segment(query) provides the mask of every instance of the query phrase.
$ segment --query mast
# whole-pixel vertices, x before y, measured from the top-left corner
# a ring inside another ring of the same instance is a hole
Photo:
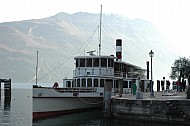
[[[39,51],[37,51],[37,57],[36,70],[36,86],[37,84],[37,80],[38,80],[37,76],[38,70],[38,55]]]
[[[101,54],[101,31],[102,19],[102,5],[101,5],[100,18],[100,28],[99,26],[100,30],[100,37],[99,40],[100,38],[99,43],[99,57]]]

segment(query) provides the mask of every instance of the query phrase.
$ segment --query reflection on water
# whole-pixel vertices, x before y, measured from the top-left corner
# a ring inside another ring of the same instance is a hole
[[[1,117],[0,115],[1,119],[2,120],[0,120],[2,125],[10,125],[10,113],[11,101],[11,97],[6,97],[6,98],[1,94],[0,95],[0,104],[1,108],[0,106],[1,113]],[[4,92],[4,96],[6,94],[6,93],[7,92],[1,91],[0,93],[3,93]]]
[[[9,98],[5,98],[4,100],[4,104],[3,107],[4,105],[3,118],[4,116],[3,123],[1,124],[5,125],[9,125],[10,123],[10,113],[11,99]]]
[[[35,121],[33,124],[33,126],[64,126],[62,125],[67,126],[87,126],[89,125],[94,126],[98,126],[102,124],[101,120],[102,114],[101,116],[101,111],[92,111],[88,112],[85,112],[73,114],[60,116],[60,117],[51,118],[39,121]]]
[[[184,125],[176,123],[176,124],[158,123],[158,122],[156,123],[151,121],[147,122],[140,121],[138,120],[134,121],[128,120],[124,120],[108,118],[103,118],[102,113],[101,111],[93,111],[89,112],[85,112],[76,114],[66,115],[58,117],[46,119],[45,120],[37,121],[33,122],[33,126],[184,126]]]
[[[32,90],[30,89],[12,89],[12,94],[11,98],[8,98],[8,99],[4,97],[4,90],[1,90],[0,107],[0,126],[31,126],[32,124]]]

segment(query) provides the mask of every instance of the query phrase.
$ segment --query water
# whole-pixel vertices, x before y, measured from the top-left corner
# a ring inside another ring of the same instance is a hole
[[[76,114],[62,116],[48,119],[34,122],[33,125],[34,126],[183,126],[178,124],[173,124],[157,123],[149,122],[131,121],[127,120],[113,119],[103,118],[101,112],[102,111],[93,111],[89,112],[85,112]]]
[[[4,95],[3,97],[4,93],[2,89],[1,95],[0,110],[0,126],[31,126],[32,124],[32,90],[30,89],[12,89],[11,94],[12,95],[11,100],[10,102],[5,102]]]
[[[20,87],[16,87],[16,89],[13,85],[11,101],[10,103],[5,103],[4,101],[3,92],[1,92],[0,113],[0,126],[183,126],[180,124],[171,124],[159,123],[147,122],[133,121],[125,120],[113,119],[103,118],[102,116],[102,112],[100,111],[95,111],[85,112],[74,114],[60,116],[58,117],[50,118],[38,121],[32,122],[32,91],[31,86],[20,86],[24,89],[20,89]]]

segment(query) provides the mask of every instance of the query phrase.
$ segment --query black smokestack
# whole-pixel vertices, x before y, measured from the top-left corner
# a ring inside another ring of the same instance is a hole
[[[118,61],[122,61],[122,39],[116,39],[116,56]]]

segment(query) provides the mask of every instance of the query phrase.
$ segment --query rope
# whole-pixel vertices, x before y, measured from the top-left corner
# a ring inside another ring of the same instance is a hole
[[[94,32],[93,32],[91,37],[90,37],[85,41],[83,43],[76,51],[73,51],[73,55],[72,53],[70,57],[69,57],[63,62],[59,65],[55,66],[54,69],[53,69],[48,73],[38,79],[38,81],[51,74],[59,68],[69,60],[76,54],[79,53],[79,52],[83,46],[84,47],[86,48],[86,47],[89,43],[91,39],[92,39],[96,32],[98,28],[96,28]]]
[[[88,104],[100,104],[105,102],[105,100],[98,102],[90,102],[86,101],[83,99],[79,97],[78,97],[80,100]]]

